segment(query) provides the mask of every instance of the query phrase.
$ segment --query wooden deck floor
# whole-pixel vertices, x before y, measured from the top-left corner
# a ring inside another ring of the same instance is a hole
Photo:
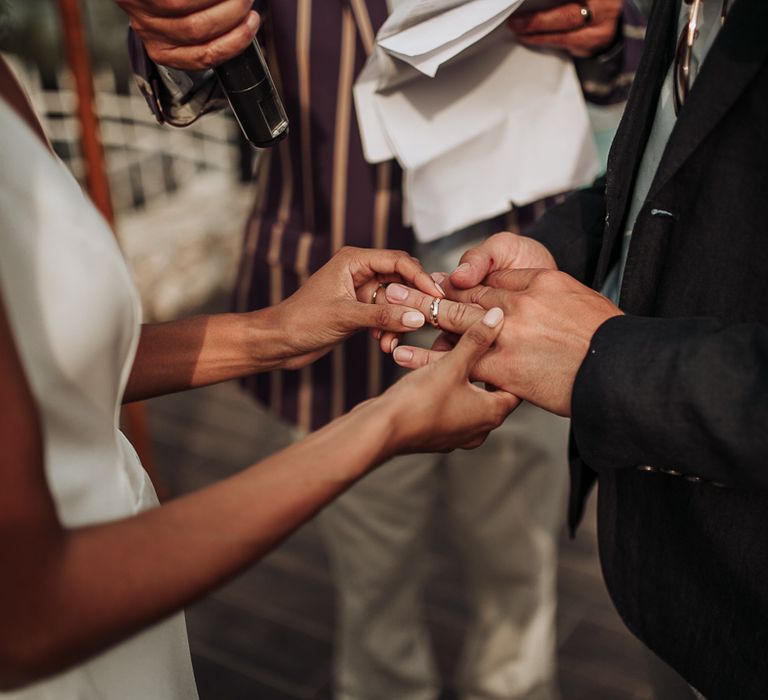
[[[188,627],[201,700],[289,700],[330,698],[331,637],[333,620],[333,587],[318,528],[312,521],[259,564],[188,611]],[[610,604],[599,573],[595,549],[593,505],[576,541],[563,540],[559,571],[559,677],[564,700],[625,700],[651,697],[640,645],[624,628]],[[260,410],[231,383],[152,401],[149,405],[156,463],[171,494],[179,494],[204,485],[253,462],[285,444],[285,431],[269,416]],[[448,542],[441,540],[440,519],[446,517],[438,508],[427,596],[429,622],[435,633],[438,662],[448,678],[457,656],[466,622],[460,575]],[[444,693],[445,700],[456,697],[448,686]]]

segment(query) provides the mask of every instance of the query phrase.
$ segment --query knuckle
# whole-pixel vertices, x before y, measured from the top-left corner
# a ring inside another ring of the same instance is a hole
[[[466,306],[460,303],[455,303],[450,306],[448,310],[448,315],[449,319],[455,326],[460,327],[462,326],[466,318]]]
[[[399,303],[418,309],[424,314],[426,319],[430,319],[433,298],[426,295],[420,291],[405,287],[408,295],[403,301]],[[442,306],[438,308],[438,320],[442,320],[444,311]]]
[[[466,335],[468,339],[474,344],[482,346],[487,346],[490,344],[488,336],[479,328],[473,327],[467,331]]]
[[[542,270],[537,270],[531,284],[548,287],[561,284],[563,273],[553,270],[540,269]]]
[[[470,302],[475,304],[482,305],[483,299],[487,296],[488,288],[484,287],[479,287],[471,291],[470,298]]]
[[[197,63],[202,67],[208,69],[213,68],[217,63],[218,52],[212,44],[207,44],[200,47],[197,52]]]
[[[547,274],[546,279],[553,284],[556,284],[560,286],[565,286],[569,285],[572,278],[568,274],[558,270],[547,270]]]
[[[185,37],[185,40],[191,43],[202,43],[208,38],[209,32],[209,26],[204,17],[200,17],[200,13],[194,13],[175,21],[177,22],[176,32]]]
[[[374,318],[374,323],[378,326],[382,327],[390,325],[391,313],[389,307],[384,305],[377,305],[375,309]]]
[[[420,266],[419,261],[408,253],[403,251],[395,251],[395,270],[402,275],[415,266]]]
[[[515,234],[509,231],[501,231],[491,236],[488,240],[489,243],[505,245],[510,243],[514,238]]]
[[[153,41],[144,39],[144,43],[146,52],[149,57],[154,63],[159,64],[163,63],[164,56],[157,43]],[[141,33],[138,29],[137,32],[141,37]]]
[[[140,37],[145,38],[145,34],[147,34],[149,29],[148,23],[146,18],[139,14],[132,14],[129,18],[129,25]]]
[[[599,35],[599,39],[600,43],[606,43],[613,39],[614,32],[613,17],[609,22],[605,24],[600,27]]]

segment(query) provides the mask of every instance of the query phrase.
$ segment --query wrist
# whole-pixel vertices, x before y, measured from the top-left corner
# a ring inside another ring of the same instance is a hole
[[[382,401],[382,396],[364,402],[355,407],[348,413],[340,417],[308,436],[302,443],[314,453],[325,454],[334,454],[332,472],[328,474],[337,489],[346,488],[375,468],[397,454],[392,443],[392,412],[387,401]]]
[[[372,465],[376,466],[390,459],[400,453],[402,447],[398,427],[398,410],[386,392],[384,394],[364,402],[355,407],[350,413],[350,417],[360,422],[358,427],[366,436],[372,450]]]
[[[253,372],[262,372],[285,368],[288,361],[297,354],[290,346],[290,333],[282,322],[282,316],[279,305],[241,314],[246,328],[246,339],[245,343],[253,368]]]
[[[588,56],[574,57],[574,65],[584,94],[587,100],[596,104],[604,104],[620,101],[619,97],[612,97],[618,88],[618,84],[625,69],[625,52],[626,48],[623,30],[623,20],[619,18],[615,34],[610,41],[598,47]]]

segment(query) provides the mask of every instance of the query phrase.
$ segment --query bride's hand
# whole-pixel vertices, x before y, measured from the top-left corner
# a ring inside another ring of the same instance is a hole
[[[473,448],[481,445],[489,432],[500,425],[503,421],[521,402],[518,398],[504,391],[489,391],[470,383],[470,375],[475,365],[489,350],[498,336],[503,325],[503,311],[495,307],[485,313],[484,317],[467,330],[451,351],[446,353],[436,361],[414,371],[400,380],[381,396],[367,403],[368,410],[387,411],[392,429],[388,451],[392,454],[419,452],[449,451],[458,447]]]
[[[294,369],[310,363],[359,330],[370,329],[400,333],[416,329],[424,325],[425,319],[420,310],[387,304],[372,304],[373,295],[382,283],[396,281],[404,283],[432,296],[443,296],[442,292],[416,259],[401,251],[365,249],[345,247],[313,275],[299,290],[279,304],[261,312],[270,315],[270,324],[275,331],[273,348],[279,367]]]

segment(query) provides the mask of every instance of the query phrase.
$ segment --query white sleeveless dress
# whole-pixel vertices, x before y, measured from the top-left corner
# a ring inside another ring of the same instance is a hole
[[[0,98],[0,287],[17,347],[42,420],[46,474],[61,522],[69,528],[124,518],[157,505],[154,490],[134,450],[118,428],[119,407],[138,343],[140,308],[130,277],[109,227],[59,160],[55,158],[9,106]],[[83,664],[46,681],[12,693],[0,693],[1,698],[61,700],[188,700],[197,698],[183,615],[178,614]]]

